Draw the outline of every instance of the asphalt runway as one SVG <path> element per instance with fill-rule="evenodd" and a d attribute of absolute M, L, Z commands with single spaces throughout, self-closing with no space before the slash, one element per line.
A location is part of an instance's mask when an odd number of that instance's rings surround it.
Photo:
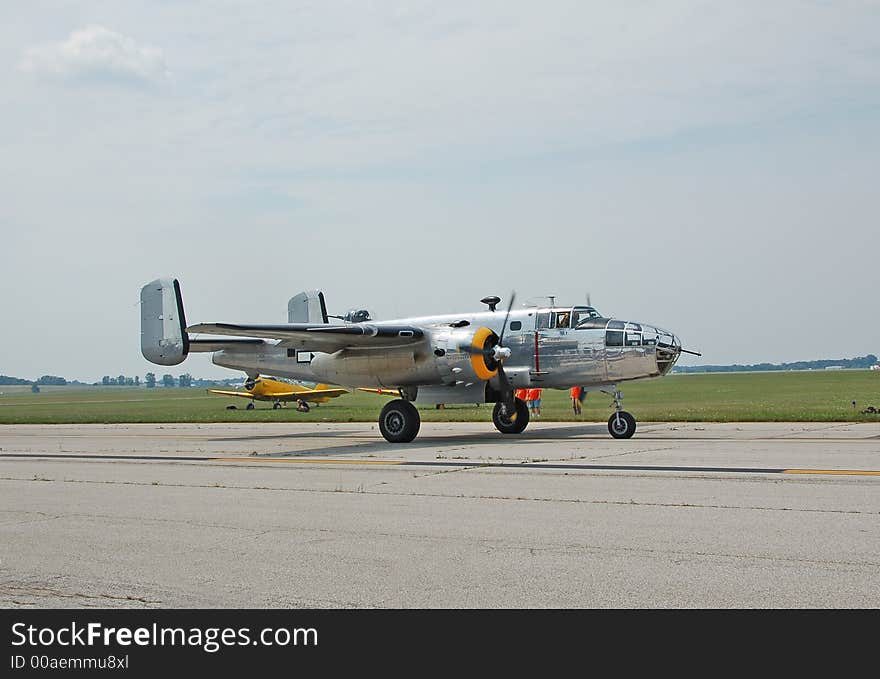
<path fill-rule="evenodd" d="M 537 423 L 520 436 L 502 436 L 488 423 L 425 423 L 413 444 L 392 446 L 368 423 L 324 424 L 8 425 L 0 426 L 0 607 L 457 608 L 880 608 L 880 423 L 641 424 L 633 440 L 611 440 L 604 424 Z"/>

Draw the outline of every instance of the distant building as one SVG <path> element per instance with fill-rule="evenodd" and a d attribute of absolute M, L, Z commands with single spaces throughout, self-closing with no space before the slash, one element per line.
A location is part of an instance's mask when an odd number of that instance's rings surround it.
<path fill-rule="evenodd" d="M 871 366 L 870 365 L 870 370 L 879 371 L 880 371 L 880 364 L 875 364 Z"/>
<path fill-rule="evenodd" d="M 838 365 L 833 365 L 831 366 L 827 366 L 826 365 L 825 370 L 842 370 L 844 366 Z"/>

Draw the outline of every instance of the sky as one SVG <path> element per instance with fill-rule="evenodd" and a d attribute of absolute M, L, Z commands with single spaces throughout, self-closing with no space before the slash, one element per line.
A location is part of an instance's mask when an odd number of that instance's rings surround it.
<path fill-rule="evenodd" d="M 28 378 L 51 374 L 92 382 L 104 375 L 164 373 L 139 354 L 140 286 L 162 275 L 180 279 L 188 322 L 286 322 L 287 299 L 303 289 L 323 289 L 331 314 L 366 306 L 376 319 L 480 310 L 482 296 L 517 294 L 518 303 L 554 295 L 558 303 L 592 302 L 603 314 L 667 327 L 703 357 L 683 356 L 682 365 L 775 362 L 880 354 L 880 223 L 877 218 L 880 159 L 880 5 L 876 2 L 614 2 L 377 2 L 69 1 L 34 1 L 0 9 L 0 308 L 0 373 Z M 198 354 L 169 371 L 203 377 L 236 377 Z"/>

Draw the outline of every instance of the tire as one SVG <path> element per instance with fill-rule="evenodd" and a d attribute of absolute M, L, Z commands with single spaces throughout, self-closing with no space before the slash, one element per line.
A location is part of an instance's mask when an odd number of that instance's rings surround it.
<path fill-rule="evenodd" d="M 609 418 L 608 425 L 609 431 L 612 437 L 619 439 L 627 439 L 632 437 L 636 429 L 636 420 L 632 415 L 625 411 L 619 412 L 619 421 L 616 413 Z"/>
<path fill-rule="evenodd" d="M 276 402 L 273 403 L 273 409 L 279 409 L 282 407 L 281 403 L 276 401 Z"/>
<path fill-rule="evenodd" d="M 530 415 L 528 405 L 522 400 L 517 398 L 515 401 L 516 414 L 512 417 L 508 417 L 501 414 L 502 402 L 496 403 L 493 412 L 493 422 L 498 431 L 504 434 L 518 434 L 523 432 L 526 428 L 529 422 Z"/>
<path fill-rule="evenodd" d="M 417 409 L 411 402 L 401 399 L 394 399 L 386 404 L 381 411 L 378 422 L 381 433 L 388 442 L 395 443 L 409 443 L 416 437 L 420 427 L 420 416 Z"/>
<path fill-rule="evenodd" d="M 253 402 L 249 402 L 246 406 L 246 409 L 248 410 L 252 410 L 256 407 L 255 406 Z"/>

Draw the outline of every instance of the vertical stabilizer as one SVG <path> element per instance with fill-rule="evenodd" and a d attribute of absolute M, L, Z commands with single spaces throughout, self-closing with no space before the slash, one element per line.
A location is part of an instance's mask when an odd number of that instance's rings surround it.
<path fill-rule="evenodd" d="M 323 292 L 316 290 L 309 290 L 296 295 L 289 300 L 288 307 L 288 323 L 303 323 L 324 324 L 328 323 L 328 318 Z"/>
<path fill-rule="evenodd" d="M 151 362 L 161 365 L 177 365 L 185 359 L 189 350 L 189 340 L 185 329 L 186 323 L 180 287 L 177 279 L 161 278 L 146 284 L 141 291 L 141 350 L 144 357 Z"/>

